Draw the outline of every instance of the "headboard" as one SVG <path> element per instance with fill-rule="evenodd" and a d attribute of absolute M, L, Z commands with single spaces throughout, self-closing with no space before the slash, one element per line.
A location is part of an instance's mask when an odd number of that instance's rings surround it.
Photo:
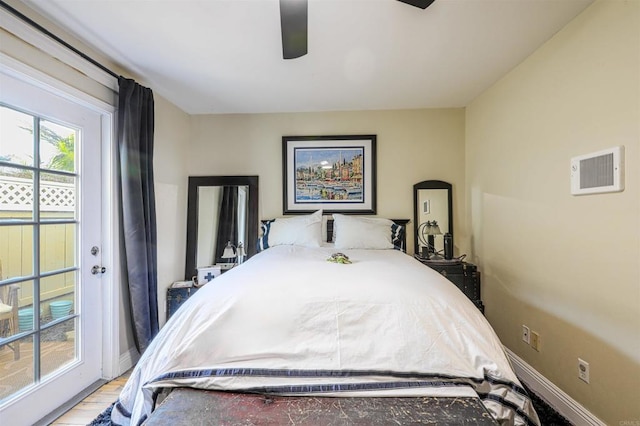
<path fill-rule="evenodd" d="M 390 219 L 395 223 L 404 227 L 404 231 L 401 235 L 400 239 L 394 243 L 396 249 L 406 252 L 406 226 L 410 221 L 410 219 Z M 334 239 L 333 238 L 334 221 L 330 216 L 327 220 L 327 233 L 325 241 L 330 242 Z M 269 220 L 263 220 L 260 222 L 264 223 Z"/>

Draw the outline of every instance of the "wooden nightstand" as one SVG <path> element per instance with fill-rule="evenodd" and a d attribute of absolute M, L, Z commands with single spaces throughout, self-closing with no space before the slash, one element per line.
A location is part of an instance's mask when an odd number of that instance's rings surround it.
<path fill-rule="evenodd" d="M 417 255 L 413 255 L 417 260 L 440 273 L 453 283 L 476 305 L 480 311 L 484 313 L 484 306 L 481 300 L 481 286 L 480 273 L 477 269 L 477 266 L 471 263 L 461 261 L 429 260 L 424 259 Z"/>

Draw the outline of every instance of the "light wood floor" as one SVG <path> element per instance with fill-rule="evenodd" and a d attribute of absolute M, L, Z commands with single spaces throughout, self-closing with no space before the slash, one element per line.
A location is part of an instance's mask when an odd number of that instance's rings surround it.
<path fill-rule="evenodd" d="M 56 426 L 85 426 L 114 402 L 116 401 L 130 374 L 131 370 L 117 378 L 105 384 L 91 394 L 63 415 L 50 424 Z"/>

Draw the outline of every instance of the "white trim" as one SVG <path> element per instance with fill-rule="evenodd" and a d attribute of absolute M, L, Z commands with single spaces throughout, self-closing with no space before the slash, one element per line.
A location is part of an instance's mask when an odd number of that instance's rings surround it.
<path fill-rule="evenodd" d="M 101 69 L 50 37 L 24 22 L 20 19 L 5 9 L 0 9 L 0 19 L 2 23 L 2 27 L 28 43 L 36 47 L 64 63 L 81 72 L 97 82 L 111 89 L 118 93 L 118 81 L 113 76 Z"/>
<path fill-rule="evenodd" d="M 134 346 L 133 348 L 129 348 L 129 350 L 120 356 L 119 361 L 119 368 L 122 374 L 129 370 L 131 368 L 139 361 L 140 355 Z"/>
<path fill-rule="evenodd" d="M 59 80 L 16 59 L 0 51 L 0 67 L 6 74 L 24 81 L 32 85 L 67 99 L 71 99 L 77 103 L 92 110 L 104 113 L 113 113 L 117 107 L 92 96 Z M 114 103 L 117 101 L 114 93 Z"/>
<path fill-rule="evenodd" d="M 114 114 L 104 115 L 103 116 L 102 140 L 109 142 L 102 144 L 102 201 L 102 265 L 106 267 L 108 271 L 102 276 L 103 296 L 103 325 L 102 334 L 103 338 L 102 347 L 102 376 L 106 379 L 112 379 L 118 376 L 123 372 L 119 369 L 120 303 L 121 298 L 120 291 L 120 259 L 118 253 L 119 239 L 118 214 L 115 208 L 116 176 L 115 160 L 116 148 L 114 141 L 116 132 Z"/>
<path fill-rule="evenodd" d="M 563 391 L 505 346 L 505 350 L 510 359 L 517 377 L 523 382 L 538 396 L 573 424 L 580 425 L 607 426 L 603 422 Z"/>

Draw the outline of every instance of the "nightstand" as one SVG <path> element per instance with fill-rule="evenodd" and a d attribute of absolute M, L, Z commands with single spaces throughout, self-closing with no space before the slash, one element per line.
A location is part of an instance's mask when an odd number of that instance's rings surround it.
<path fill-rule="evenodd" d="M 187 285 L 187 280 L 182 282 L 178 282 L 167 289 L 167 296 L 166 300 L 167 306 L 166 312 L 168 320 L 186 300 L 196 292 L 200 288 L 193 285 L 193 281 L 191 281 L 191 285 Z M 204 277 L 210 279 L 205 284 L 233 268 L 236 264 L 217 264 L 211 267 L 203 268 L 199 268 L 199 273 L 202 272 Z M 214 268 L 219 268 L 219 272 L 215 272 Z M 184 285 L 174 286 L 179 283 L 183 283 Z"/>
<path fill-rule="evenodd" d="M 484 313 L 484 306 L 481 300 L 481 288 L 480 273 L 477 269 L 477 266 L 471 263 L 461 261 L 433 260 L 426 260 L 417 255 L 413 255 L 417 260 L 440 273 L 453 283 L 473 302 L 480 311 Z"/>
<path fill-rule="evenodd" d="M 166 301 L 167 305 L 167 320 L 171 317 L 184 302 L 200 288 L 193 286 L 188 287 L 169 287 L 167 290 L 167 297 Z"/>

